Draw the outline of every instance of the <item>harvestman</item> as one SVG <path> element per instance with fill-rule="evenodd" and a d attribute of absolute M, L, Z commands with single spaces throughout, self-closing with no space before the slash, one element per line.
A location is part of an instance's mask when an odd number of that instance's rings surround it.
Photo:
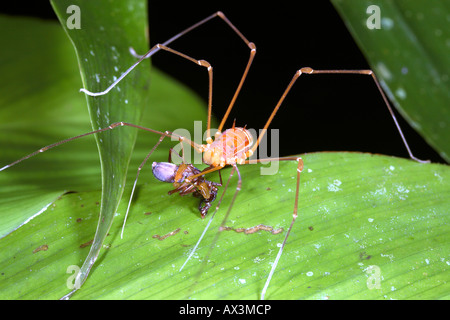
<path fill-rule="evenodd" d="M 154 46 L 144 55 L 139 56 L 130 48 L 130 52 L 139 59 L 104 91 L 95 93 L 83 89 L 79 90 L 91 96 L 98 96 L 106 94 L 112 89 L 143 60 L 149 58 L 157 52 L 163 50 L 181 57 L 207 69 L 209 78 L 208 103 L 207 134 L 206 144 L 198 144 L 184 137 L 168 131 L 162 132 L 130 123 L 116 122 L 107 127 L 66 139 L 44 147 L 0 169 L 1 171 L 37 154 L 75 139 L 113 129 L 117 127 L 128 126 L 154 133 L 160 135 L 159 140 L 146 157 L 139 167 L 128 206 L 126 216 L 128 213 L 140 171 L 152 153 L 166 137 L 186 142 L 198 152 L 203 153 L 203 162 L 210 166 L 199 173 L 188 176 L 183 182 L 190 184 L 194 184 L 195 179 L 206 174 L 219 170 L 227 166 L 232 166 L 232 170 L 220 199 L 208 223 L 194 248 L 180 270 L 180 271 L 193 255 L 207 230 L 223 198 L 229 182 L 235 171 L 239 177 L 236 189 L 223 221 L 227 219 L 236 198 L 242 186 L 242 179 L 237 165 L 252 164 L 267 161 L 297 161 L 297 175 L 293 217 L 273 264 L 261 293 L 261 299 L 264 299 L 268 287 L 281 256 L 287 240 L 298 215 L 298 204 L 300 180 L 300 175 L 303 168 L 303 160 L 299 157 L 287 157 L 264 159 L 256 159 L 248 160 L 255 152 L 280 106 L 298 78 L 303 74 L 355 74 L 371 76 L 377 87 L 399 132 L 405 146 L 411 159 L 420 162 L 425 162 L 413 156 L 390 105 L 374 73 L 370 70 L 317 70 L 307 67 L 297 70 L 270 115 L 255 144 L 251 135 L 247 129 L 235 126 L 222 132 L 225 123 L 233 107 L 245 80 L 256 53 L 256 48 L 255 44 L 247 40 L 245 36 L 234 26 L 222 12 L 216 12 L 179 33 L 165 42 Z M 213 68 L 206 60 L 197 60 L 167 46 L 182 36 L 216 17 L 220 18 L 237 34 L 250 50 L 250 56 L 240 81 L 232 99 L 213 139 L 210 134 L 210 129 L 212 109 L 212 90 Z"/>

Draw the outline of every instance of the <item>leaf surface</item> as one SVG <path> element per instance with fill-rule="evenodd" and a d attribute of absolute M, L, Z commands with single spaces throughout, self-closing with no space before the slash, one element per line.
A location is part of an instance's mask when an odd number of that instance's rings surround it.
<path fill-rule="evenodd" d="M 332 0 L 333 4 L 345 22 L 349 30 L 381 82 L 383 88 L 396 108 L 415 130 L 420 133 L 429 144 L 435 148 L 446 161 L 450 162 L 450 114 L 449 110 L 450 96 L 450 62 L 449 47 L 450 29 L 446 28 L 450 11 L 449 3 L 445 1 L 434 0 L 430 1 L 388 1 L 384 0 L 368 1 L 351 1 Z M 379 29 L 369 29 L 366 23 L 375 22 L 371 17 L 377 12 L 367 9 L 371 6 L 376 6 L 379 14 Z"/>

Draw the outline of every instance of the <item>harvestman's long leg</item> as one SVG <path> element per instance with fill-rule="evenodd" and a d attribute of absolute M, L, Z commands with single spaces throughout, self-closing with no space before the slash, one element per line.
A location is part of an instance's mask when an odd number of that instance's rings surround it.
<path fill-rule="evenodd" d="M 201 151 L 201 146 L 190 140 L 184 137 L 178 135 L 169 131 L 162 132 L 141 126 L 129 123 L 123 122 L 117 122 L 113 123 L 107 127 L 69 138 L 46 146 L 11 163 L 6 165 L 0 169 L 2 171 L 19 163 L 38 154 L 46 151 L 53 148 L 66 143 L 83 137 L 110 130 L 120 127 L 127 126 L 143 130 L 161 135 L 165 135 L 172 138 L 176 138 L 181 141 L 185 141 L 189 143 L 192 147 L 198 151 Z"/>
<path fill-rule="evenodd" d="M 160 50 L 161 49 L 179 56 L 200 66 L 207 68 L 209 80 L 208 91 L 208 112 L 207 125 L 208 131 L 207 135 L 209 136 L 209 132 L 211 119 L 212 109 L 212 99 L 213 77 L 213 69 L 210 63 L 205 60 L 198 60 L 191 57 L 185 54 L 170 48 L 163 44 L 156 44 L 152 49 L 156 49 Z M 137 55 L 134 49 L 130 48 L 130 51 L 133 56 L 137 56 L 141 57 L 138 62 L 142 61 L 142 60 L 150 57 L 148 53 L 142 56 Z M 79 90 L 91 95 L 102 95 L 108 92 L 109 88 L 102 92 L 98 93 L 91 93 L 84 89 Z M 125 75 L 130 71 L 137 65 L 135 64 L 122 75 L 121 77 Z M 120 77 L 110 88 L 111 88 L 121 80 Z"/>
<path fill-rule="evenodd" d="M 121 232 L 121 239 L 123 238 L 123 234 L 128 215 L 131 205 L 138 179 L 141 171 L 143 167 L 146 163 L 152 154 L 163 140 L 169 135 L 165 132 L 166 133 L 162 133 L 158 141 L 147 155 L 140 165 L 137 170 L 136 178 L 133 185 L 125 216 Z M 170 149 L 169 153 L 169 157 L 170 157 L 172 149 Z"/>
<path fill-rule="evenodd" d="M 151 155 L 163 140 L 166 137 L 176 137 L 181 143 L 186 140 L 192 147 L 198 151 L 200 151 L 200 146 L 186 138 L 173 133 L 169 131 L 162 132 L 141 126 L 123 122 L 116 122 L 105 128 L 100 129 L 76 136 L 60 141 L 44 147 L 7 165 L 1 168 L 0 167 L 0 172 L 19 163 L 38 154 L 46 151 L 53 148 L 66 143 L 83 137 L 113 129 L 118 127 L 127 126 L 136 128 L 155 133 L 161 135 L 159 140 L 147 155 L 143 161 L 138 168 L 136 178 L 134 182 L 132 190 L 128 204 L 122 229 L 121 234 L 122 239 L 125 225 L 131 204 L 138 179 L 142 168 L 145 164 Z"/>
<path fill-rule="evenodd" d="M 209 16 L 177 34 L 163 43 L 162 44 L 158 44 L 152 47 L 146 54 L 141 56 L 140 59 L 129 68 L 116 80 L 106 89 L 100 92 L 92 92 L 84 88 L 80 89 L 80 91 L 85 93 L 91 96 L 99 96 L 107 94 L 111 90 L 136 67 L 145 59 L 149 58 L 160 50 L 162 48 L 158 45 L 167 46 L 174 41 L 189 32 L 198 27 L 219 15 L 218 15 L 219 11 Z M 131 53 L 134 55 L 136 54 Z"/>
<path fill-rule="evenodd" d="M 245 43 L 251 49 L 250 57 L 241 80 L 219 128 L 219 132 L 223 127 L 225 121 L 229 114 L 240 91 L 244 82 L 256 52 L 256 47 L 253 43 L 248 41 L 244 35 L 238 30 L 222 12 L 218 11 L 177 34 L 168 40 L 161 44 L 154 45 L 145 55 L 139 55 L 131 48 L 130 52 L 134 56 L 139 57 L 139 60 L 129 68 L 115 81 L 105 90 L 100 92 L 92 92 L 84 88 L 79 90 L 91 96 L 98 96 L 106 94 L 112 89 L 137 66 L 145 59 L 149 58 L 162 49 L 177 54 L 190 60 L 195 60 L 199 64 L 208 67 L 208 71 L 212 70 L 211 66 L 203 65 L 204 60 L 200 60 L 198 61 L 178 52 L 174 52 L 172 49 L 168 50 L 167 46 L 174 41 L 184 35 L 211 20 L 216 17 L 221 18 Z M 212 140 L 210 137 L 210 128 L 212 109 L 212 73 L 210 73 L 209 99 L 208 106 L 207 135 L 207 142 L 211 144 Z"/>
<path fill-rule="evenodd" d="M 250 154 L 253 154 L 259 145 L 274 117 L 289 92 L 298 78 L 303 74 L 353 74 L 370 75 L 374 81 L 382 97 L 397 128 L 405 146 L 411 159 L 412 159 L 421 163 L 428 163 L 429 161 L 420 160 L 413 155 L 406 140 L 390 105 L 373 71 L 369 70 L 316 70 L 306 67 L 298 70 L 288 85 L 271 114 L 264 127 L 255 144 L 252 148 Z M 287 158 L 281 159 L 279 160 L 295 160 L 299 161 L 297 172 L 297 182 L 296 197 L 293 216 L 293 219 L 273 265 L 261 294 L 261 299 L 264 299 L 264 297 L 281 255 L 287 239 L 294 223 L 297 217 L 298 199 L 300 176 L 301 170 L 303 166 L 303 161 L 299 158 Z M 262 160 L 250 160 L 245 163 L 254 163 Z"/>
<path fill-rule="evenodd" d="M 185 141 L 189 143 L 192 147 L 198 151 L 200 151 L 200 146 L 186 138 L 173 133 L 169 131 L 162 132 L 141 126 L 129 123 L 123 122 L 116 122 L 105 128 L 100 129 L 76 136 L 60 141 L 44 147 L 11 163 L 0 168 L 0 172 L 19 163 L 38 154 L 58 146 L 77 139 L 87 136 L 106 131 L 114 129 L 118 127 L 127 126 L 139 129 L 158 134 L 161 136 L 159 140 L 147 155 L 143 161 L 138 168 L 136 178 L 134 182 L 130 198 L 126 212 L 121 234 L 121 239 L 123 236 L 124 228 L 127 218 L 136 186 L 140 172 L 142 168 L 145 164 L 153 152 L 166 137 L 177 138 L 180 142 Z"/>
<path fill-rule="evenodd" d="M 281 256 L 286 243 L 295 222 L 298 215 L 298 206 L 300 182 L 300 176 L 303 169 L 303 161 L 301 157 L 283 157 L 281 158 L 255 159 L 246 161 L 245 164 L 254 164 L 266 161 L 294 161 L 298 162 L 297 169 L 297 178 L 296 189 L 292 221 L 287 231 L 286 235 L 278 253 L 273 263 L 267 279 L 261 294 L 261 299 L 263 300 L 266 292 Z M 210 225 L 215 215 L 219 208 L 228 186 L 229 182 L 235 171 L 238 173 L 238 182 L 235 193 L 219 228 L 219 230 L 223 230 L 232 208 L 239 192 L 242 186 L 242 181 L 240 173 L 236 165 L 233 165 L 233 167 L 223 193 L 208 223 L 196 244 L 190 253 L 188 257 L 182 266 L 179 271 L 181 271 L 196 251 L 199 245 Z M 206 256 L 207 258 L 216 244 L 220 233 L 217 233 Z M 209 259 L 205 258 L 203 264 Z"/>
<path fill-rule="evenodd" d="M 210 225 L 218 210 L 223 199 L 227 189 L 230 181 L 235 171 L 237 171 L 239 176 L 238 188 L 237 189 L 232 201 L 233 203 L 241 187 L 241 179 L 240 174 L 236 166 L 234 164 L 232 171 L 231 171 L 223 192 L 218 202 L 216 207 L 209 220 L 206 226 L 199 239 L 194 247 L 191 251 L 188 257 L 180 268 L 179 271 L 183 271 L 182 270 L 187 263 L 194 254 L 203 238 L 209 228 Z M 220 178 L 221 182 L 222 185 L 222 178 Z"/>
<path fill-rule="evenodd" d="M 219 231 L 223 230 L 227 221 L 234 203 L 240 190 L 241 190 L 242 184 L 242 180 L 240 172 L 237 166 L 238 165 L 233 165 L 233 169 L 232 170 L 223 194 L 225 194 L 226 189 L 230 180 L 234 173 L 234 171 L 236 171 L 238 175 L 238 181 L 235 192 L 225 215 L 219 228 Z M 218 239 L 220 233 L 218 232 L 213 240 L 211 244 L 208 252 L 206 256 L 207 257 L 209 256 L 215 245 Z M 219 202 L 214 213 L 219 209 L 219 207 L 220 203 Z M 204 258 L 204 263 L 206 263 L 208 259 Z M 212 219 L 214 217 L 211 217 L 211 221 Z M 203 232 L 206 232 L 206 228 L 205 231 Z M 201 238 L 199 241 L 200 242 Z"/>
<path fill-rule="evenodd" d="M 265 284 L 261 293 L 261 300 L 264 300 L 265 294 L 276 268 L 279 261 L 288 238 L 298 215 L 298 202 L 299 198 L 300 176 L 303 169 L 303 161 L 301 157 L 280 157 L 282 158 L 259 159 L 252 160 L 248 160 L 244 163 L 249 164 L 253 164 L 264 161 L 298 161 L 297 170 L 297 178 L 295 198 L 293 213 L 293 218 L 284 239 L 279 251 L 272 265 L 272 267 L 268 276 Z"/>
<path fill-rule="evenodd" d="M 372 70 L 315 70 L 309 67 L 304 67 L 297 71 L 286 89 L 280 99 L 270 116 L 256 142 L 251 151 L 254 152 L 258 146 L 261 140 L 266 132 L 276 113 L 280 107 L 285 98 L 298 78 L 303 74 L 352 74 L 367 75 L 371 76 L 375 83 L 385 103 L 394 122 L 401 137 L 409 155 L 411 159 L 421 163 L 429 163 L 429 160 L 421 160 L 417 158 L 413 155 L 405 138 L 399 124 L 391 107 L 375 75 Z"/>
<path fill-rule="evenodd" d="M 180 156 L 178 152 L 177 154 L 173 148 L 170 148 L 169 153 L 168 162 L 171 163 L 172 163 L 172 153 L 176 154 L 181 160 L 183 164 L 185 163 L 184 152 L 183 144 L 181 142 L 180 146 L 181 144 L 182 155 Z"/>
<path fill-rule="evenodd" d="M 160 135 L 160 139 L 151 150 L 146 157 L 139 167 L 137 173 L 133 186 L 125 217 L 123 225 L 121 235 L 122 239 L 124 228 L 127 218 L 137 182 L 141 170 L 151 155 L 163 140 L 166 137 L 176 137 L 180 142 L 187 141 L 192 147 L 198 151 L 200 151 L 200 146 L 186 138 L 173 133 L 169 131 L 162 132 L 141 126 L 123 122 L 116 122 L 105 128 L 100 129 L 76 136 L 60 141 L 44 147 L 7 165 L 1 168 L 0 167 L 0 172 L 19 163 L 38 154 L 46 151 L 53 148 L 66 143 L 86 136 L 98 133 L 113 129 L 118 127 L 127 126 L 136 128 L 155 133 Z"/>
<path fill-rule="evenodd" d="M 197 249 L 199 245 L 207 231 L 215 215 L 219 209 L 221 203 L 223 199 L 227 189 L 230 181 L 236 171 L 238 175 L 238 183 L 234 194 L 231 202 L 219 228 L 219 232 L 217 232 L 202 263 L 203 266 L 207 263 L 209 255 L 210 255 L 218 239 L 220 231 L 223 229 L 230 213 L 232 207 L 238 194 L 241 189 L 242 183 L 241 175 L 237 166 L 233 164 L 230 174 L 223 192 L 212 215 L 200 237 L 193 249 L 191 251 L 188 257 L 182 266 L 178 271 L 181 271 L 193 255 Z M 202 266 L 197 274 L 196 277 L 200 276 L 202 268 L 203 270 Z"/>

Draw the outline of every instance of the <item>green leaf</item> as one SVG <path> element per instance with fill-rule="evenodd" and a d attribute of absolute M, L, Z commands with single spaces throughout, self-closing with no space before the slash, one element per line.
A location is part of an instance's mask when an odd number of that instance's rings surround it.
<path fill-rule="evenodd" d="M 305 167 L 301 180 L 299 215 L 266 296 L 270 299 L 427 299 L 448 298 L 447 274 L 449 265 L 448 195 L 450 172 L 447 166 L 434 164 L 419 164 L 409 160 L 355 153 L 318 153 L 303 156 Z M 251 235 L 229 231 L 222 232 L 203 269 L 202 263 L 236 186 L 234 177 L 218 215 L 197 252 L 182 272 L 178 271 L 201 233 L 207 221 L 200 218 L 197 210 L 198 198 L 167 195 L 172 186 L 152 180 L 141 186 L 129 217 L 124 239 L 120 239 L 120 224 L 114 223 L 104 245 L 105 254 L 84 285 L 72 298 L 81 299 L 258 299 L 262 288 L 285 233 L 274 235 L 263 230 Z M 2 255 L 9 258 L 0 264 L 4 279 L 1 283 L 2 297 L 54 299 L 65 293 L 66 283 L 71 275 L 65 273 L 67 266 L 82 263 L 94 231 L 100 193 L 81 192 L 64 196 L 48 210 L 3 240 L 1 248 Z M 275 176 L 260 176 L 259 165 L 240 166 L 244 186 L 225 226 L 236 228 L 246 228 L 261 224 L 287 229 L 291 221 L 294 198 L 296 163 L 283 163 Z M 368 289 L 367 282 L 371 274 L 367 268 L 373 264 L 380 269 L 380 289 Z M 118 211 L 122 217 L 127 205 L 123 202 Z M 48 250 L 32 252 L 44 244 L 48 246 Z M 171 235 L 159 241 L 156 236 Z"/>
<path fill-rule="evenodd" d="M 382 86 L 397 109 L 413 128 L 421 134 L 429 144 L 435 148 L 443 158 L 450 162 L 450 116 L 449 112 L 450 90 L 449 82 L 450 68 L 449 42 L 450 30 L 447 26 L 450 9 L 446 1 L 434 0 L 430 1 L 348 0 L 331 0 L 343 19 L 380 81 Z M 369 29 L 366 22 L 375 12 L 367 13 L 368 7 L 372 5 L 379 6 L 380 29 Z"/>
<path fill-rule="evenodd" d="M 147 28 L 146 4 L 145 0 L 137 1 L 122 1 L 113 5 L 107 1 L 90 1 L 52 0 L 52 5 L 61 23 L 74 45 L 77 55 L 84 87 L 93 92 L 102 91 L 102 86 L 107 82 L 99 80 L 106 76 L 118 77 L 122 74 L 121 65 L 132 65 L 135 59 L 129 52 L 129 47 L 131 43 L 138 52 L 146 51 L 149 47 L 145 37 L 145 32 Z M 128 166 L 136 138 L 137 131 L 120 129 L 105 131 L 96 135 L 96 140 L 99 151 L 102 171 L 102 196 L 99 219 L 96 233 L 88 256 L 82 266 L 79 274 L 80 278 L 80 285 L 84 282 L 95 262 L 112 223 L 124 189 Z M 93 131 L 107 127 L 112 123 L 122 121 L 139 125 L 142 111 L 148 102 L 148 89 L 149 83 L 148 60 L 109 94 L 101 97 L 87 97 L 88 108 L 90 113 Z M 77 6 L 80 19 L 82 14 L 83 26 L 79 28 L 68 28 L 67 10 L 72 6 Z"/>
<path fill-rule="evenodd" d="M 4 34 L 0 59 L 0 70 L 5 76 L 0 79 L 0 120 L 1 167 L 18 159 L 46 145 L 80 133 L 90 131 L 89 120 L 85 107 L 85 100 L 76 90 L 81 84 L 73 51 L 64 34 L 55 24 L 36 20 L 13 18 L 2 16 L 0 22 L 2 30 L 13 30 Z M 98 158 L 93 140 L 88 137 L 73 145 L 73 157 L 67 157 L 64 146 L 55 151 L 50 157 L 45 153 L 16 167 L 3 171 L 0 175 L 0 201 L 1 209 L 0 237 L 3 237 L 56 199 L 68 188 L 67 181 L 71 180 L 71 188 L 83 190 L 83 186 L 92 185 L 96 188 L 100 188 L 99 170 L 92 171 L 89 166 L 98 166 Z M 48 165 L 52 170 L 42 170 L 42 165 Z"/>

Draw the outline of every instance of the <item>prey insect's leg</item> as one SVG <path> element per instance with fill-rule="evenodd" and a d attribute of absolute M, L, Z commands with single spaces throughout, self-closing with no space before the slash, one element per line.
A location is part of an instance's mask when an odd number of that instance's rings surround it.
<path fill-rule="evenodd" d="M 223 184 L 221 173 L 221 170 L 219 170 L 218 174 L 219 172 L 220 183 L 215 184 L 218 186 L 222 186 Z"/>
<path fill-rule="evenodd" d="M 251 150 L 254 152 L 259 144 L 279 108 L 296 81 L 302 74 L 349 74 L 370 75 L 374 81 L 382 97 L 384 102 L 387 107 L 400 135 L 411 159 L 421 163 L 429 163 L 429 160 L 421 160 L 417 158 L 413 155 L 405 138 L 399 124 L 391 107 L 375 75 L 372 70 L 315 70 L 308 67 L 304 67 L 297 71 L 282 95 L 280 99 L 272 112 L 261 133 L 259 136 L 257 141 Z"/>
<path fill-rule="evenodd" d="M 298 215 L 298 202 L 299 198 L 300 176 L 303 169 L 303 160 L 299 157 L 284 157 L 280 158 L 262 159 L 248 160 L 244 163 L 251 164 L 269 160 L 274 161 L 294 161 L 298 162 L 297 169 L 297 178 L 295 198 L 294 205 L 293 213 L 293 217 L 290 225 L 288 229 L 279 251 L 273 263 L 267 279 L 265 284 L 261 293 L 261 300 L 264 300 L 265 295 L 270 282 L 279 261 L 288 238 L 291 231 Z"/>
<path fill-rule="evenodd" d="M 204 170 L 197 174 L 190 176 L 185 179 L 185 182 L 189 183 L 199 176 L 203 176 L 207 174 L 211 173 L 215 171 L 223 169 L 223 166 L 219 166 L 221 165 L 217 166 L 211 166 L 204 169 Z"/>
<path fill-rule="evenodd" d="M 184 146 L 182 142 L 180 142 L 181 151 L 181 159 L 183 164 L 187 163 L 186 162 L 185 157 Z M 180 155 L 178 153 L 177 154 L 180 158 Z"/>
<path fill-rule="evenodd" d="M 183 143 L 180 143 L 181 149 L 181 155 L 182 163 L 186 163 L 185 158 L 184 148 Z"/>

